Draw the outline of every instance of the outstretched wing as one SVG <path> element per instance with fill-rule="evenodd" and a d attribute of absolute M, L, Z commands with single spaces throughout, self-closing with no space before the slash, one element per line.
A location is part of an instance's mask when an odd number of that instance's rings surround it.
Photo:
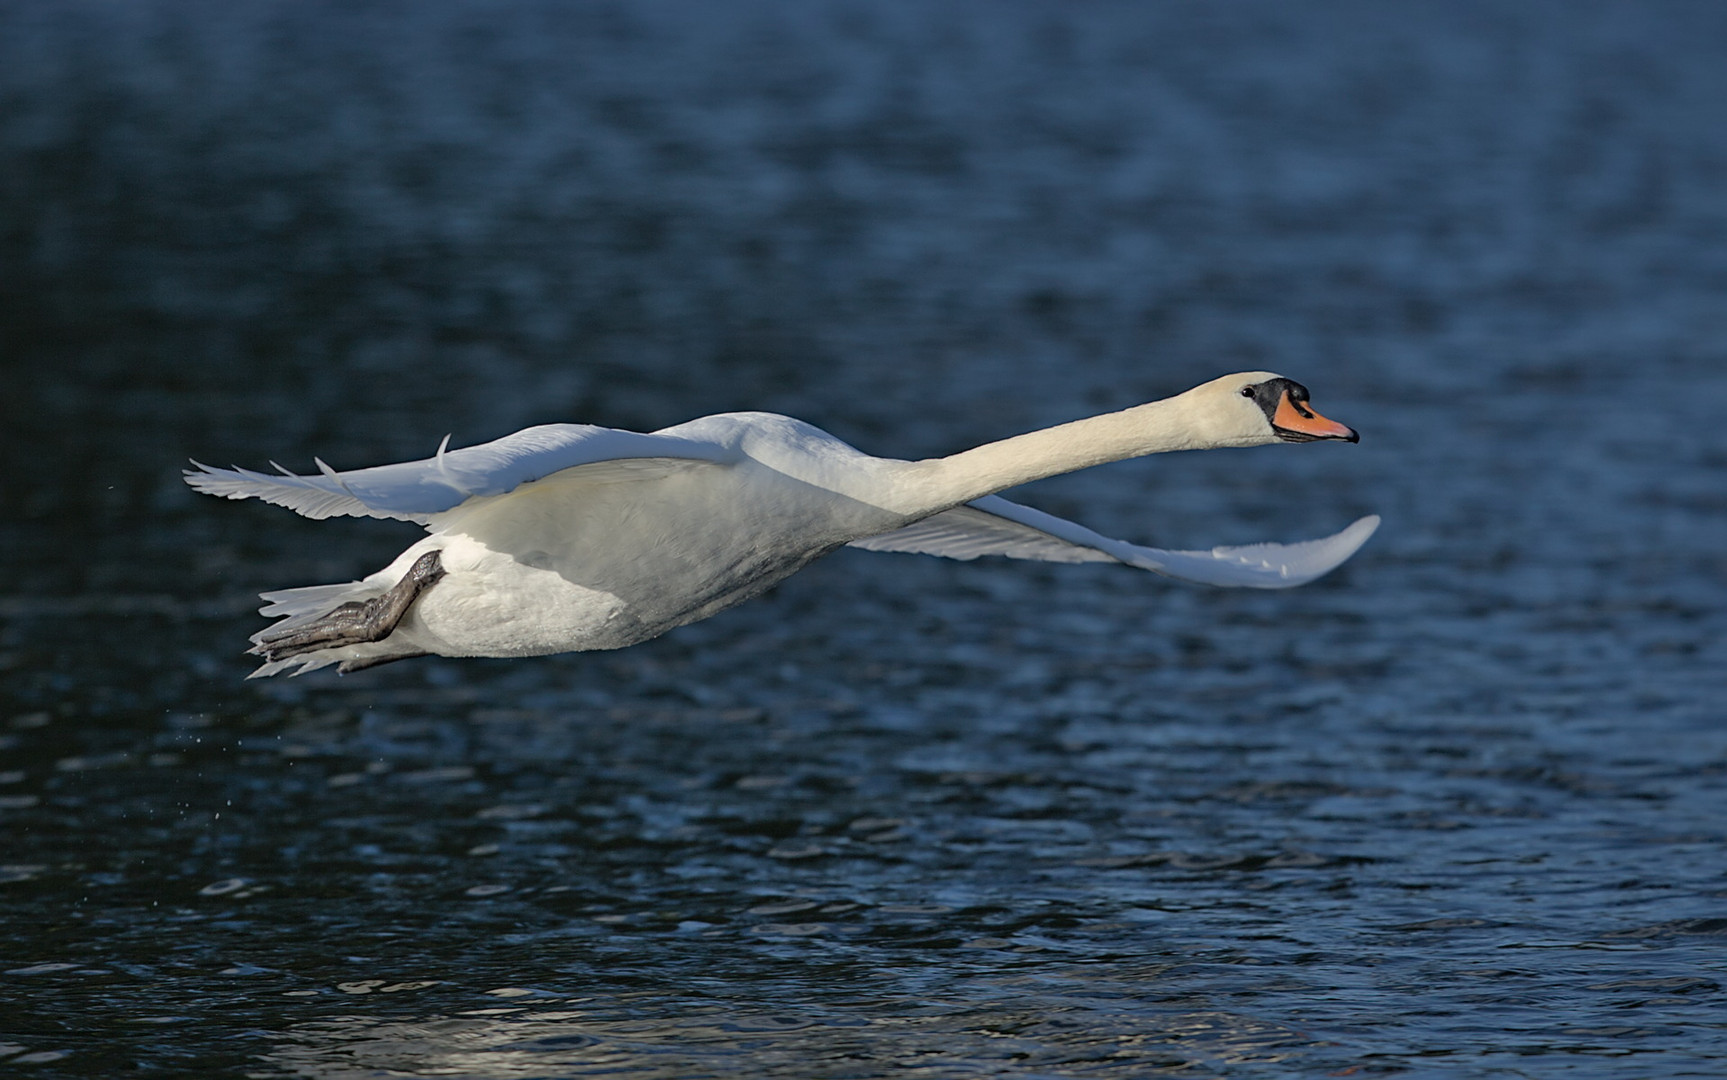
<path fill-rule="evenodd" d="M 1082 526 L 993 495 L 935 515 L 898 530 L 852 542 L 851 546 L 872 550 L 921 553 L 966 560 L 986 555 L 1055 562 L 1119 562 L 1183 580 L 1219 586 L 1270 588 L 1290 588 L 1314 580 L 1347 560 L 1374 533 L 1381 519 L 1368 515 L 1331 537 L 1290 544 L 1269 543 L 1195 551 L 1171 551 L 1139 546 L 1106 537 Z"/>
<path fill-rule="evenodd" d="M 484 444 L 448 452 L 443 445 L 432 458 L 338 473 L 319 460 L 321 475 L 269 474 L 240 468 L 220 469 L 193 462 L 198 471 L 186 470 L 185 481 L 200 492 L 233 499 L 255 497 L 317 519 L 338 516 L 363 516 L 427 522 L 432 515 L 446 511 L 475 496 L 504 494 L 521 485 L 570 468 L 589 468 L 595 481 L 642 479 L 697 462 L 726 460 L 724 448 L 692 439 L 631 432 L 589 425 L 554 424 L 532 427 Z"/>

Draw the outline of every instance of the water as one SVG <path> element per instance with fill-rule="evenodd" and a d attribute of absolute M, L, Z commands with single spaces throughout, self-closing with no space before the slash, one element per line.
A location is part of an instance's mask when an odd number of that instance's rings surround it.
<path fill-rule="evenodd" d="M 36 1075 L 957 1077 L 1712 1076 L 1724 1070 L 1727 538 L 1727 202 L 1727 21 L 1711 3 L 1454 5 L 1423 14 L 1366 5 L 688 4 L 209 4 L 0 4 L 0 353 L 5 363 L 0 661 L 0 1061 Z M 1364 441 L 1126 462 L 1032 486 L 1023 500 L 1113 534 L 1172 548 L 1313 536 L 1379 511 L 1383 532 L 1342 572 L 1290 594 L 1202 591 L 1124 570 L 840 552 L 751 604 L 629 652 L 514 662 L 418 660 L 350 677 L 244 683 L 256 591 L 369 573 L 416 534 L 386 522 L 305 522 L 272 507 L 201 500 L 178 482 L 181 462 L 374 465 L 556 419 L 650 428 L 733 407 L 787 411 L 883 455 L 928 455 L 1172 392 L 1226 370 L 1267 367 L 1298 378 Z"/>

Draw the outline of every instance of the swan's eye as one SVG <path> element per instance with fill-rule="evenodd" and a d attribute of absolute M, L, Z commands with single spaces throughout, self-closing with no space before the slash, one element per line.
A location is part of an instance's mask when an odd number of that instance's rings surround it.
<path fill-rule="evenodd" d="M 1255 388 L 1252 386 L 1247 386 L 1240 391 L 1242 397 L 1251 398 L 1255 396 Z"/>

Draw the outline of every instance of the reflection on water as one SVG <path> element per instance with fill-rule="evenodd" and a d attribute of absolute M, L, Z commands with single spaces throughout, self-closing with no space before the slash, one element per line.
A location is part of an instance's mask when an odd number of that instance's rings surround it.
<path fill-rule="evenodd" d="M 0 5 L 0 292 L 0 504 L 0 1062 L 42 1075 L 928 1076 L 1715 1075 L 1722 1071 L 1727 648 L 1721 270 L 1725 14 L 1718 5 L 1577 3 L 1392 15 L 1359 5 L 959 4 L 299 4 Z M 1112 534 L 1175 548 L 1317 535 L 1378 511 L 1385 530 L 1333 579 L 1280 595 L 1196 590 L 1102 567 L 964 563 L 843 551 L 754 602 L 626 653 L 507 662 L 416 661 L 350 677 L 245 683 L 258 590 L 355 577 L 383 564 L 415 531 L 197 499 L 177 479 L 182 460 L 361 467 L 556 419 L 650 428 L 733 407 L 788 411 L 882 455 L 928 455 L 1177 390 L 1229 368 L 1299 376 L 1364 442 L 1127 462 L 1033 486 L 1024 499 Z"/>
<path fill-rule="evenodd" d="M 657 1019 L 620 1019 L 604 1015 L 622 1003 L 610 1003 L 593 1016 L 591 998 L 549 999 L 525 1007 L 479 1008 L 448 1017 L 397 1022 L 358 1017 L 308 1025 L 268 1060 L 292 1076 L 377 1076 L 382 1069 L 424 1075 L 467 1075 L 506 1078 L 549 1075 L 677 1078 L 744 1072 L 762 1076 L 807 1077 L 814 1062 L 934 1076 L 1065 1075 L 1131 1076 L 1157 1072 L 1194 1075 L 1229 1066 L 1289 1062 L 1292 1051 L 1316 1046 L 1312 1038 L 1278 1025 L 1238 1015 L 1151 1009 L 1115 1010 L 1089 1003 L 1041 998 L 1035 1010 L 1008 999 L 988 1007 L 923 1005 L 906 1014 L 870 1020 L 849 1012 L 768 1012 L 697 1005 Z"/>

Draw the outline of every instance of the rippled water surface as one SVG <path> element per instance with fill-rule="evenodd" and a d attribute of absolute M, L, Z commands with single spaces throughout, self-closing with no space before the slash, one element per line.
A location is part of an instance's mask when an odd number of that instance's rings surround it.
<path fill-rule="evenodd" d="M 338 3 L 0 3 L 0 486 L 0 921 L 0 1060 L 19 1074 L 562 1077 L 1718 1076 L 1726 1069 L 1727 607 L 1727 9 L 1711 3 L 1446 4 L 1422 14 L 1364 4 Z M 1174 548 L 1320 535 L 1372 511 L 1387 524 L 1342 572 L 1293 593 L 1205 591 L 1122 569 L 839 552 L 759 600 L 631 651 L 511 662 L 418 660 L 352 676 L 244 682 L 256 591 L 368 574 L 416 535 L 392 522 L 304 521 L 275 508 L 198 498 L 177 479 L 183 460 L 361 467 L 563 419 L 647 429 L 737 407 L 791 412 L 881 455 L 925 456 L 1173 392 L 1224 371 L 1264 367 L 1296 377 L 1364 442 L 1151 458 L 1039 483 L 1018 497 L 1111 534 Z"/>

